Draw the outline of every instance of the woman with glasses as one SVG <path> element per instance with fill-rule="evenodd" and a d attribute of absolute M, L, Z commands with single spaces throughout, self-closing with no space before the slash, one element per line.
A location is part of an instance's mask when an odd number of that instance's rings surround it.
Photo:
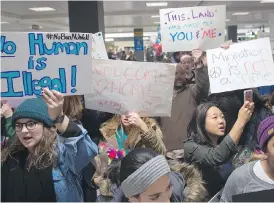
<path fill-rule="evenodd" d="M 97 155 L 97 147 L 91 140 L 85 129 L 73 122 L 71 122 L 69 118 L 63 114 L 63 109 L 64 99 L 62 94 L 54 90 L 43 89 L 43 98 L 28 99 L 21 103 L 13 114 L 12 121 L 16 134 L 12 143 L 6 150 L 2 151 L 1 186 L 1 201 L 8 202 L 47 202 L 66 201 L 83 202 L 83 192 L 81 186 L 81 171 L 87 165 L 91 158 Z"/>

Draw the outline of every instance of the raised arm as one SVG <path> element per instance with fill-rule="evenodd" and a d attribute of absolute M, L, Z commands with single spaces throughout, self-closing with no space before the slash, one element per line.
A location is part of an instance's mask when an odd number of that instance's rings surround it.
<path fill-rule="evenodd" d="M 245 126 L 250 119 L 252 115 L 254 108 L 254 103 L 246 102 L 239 111 L 238 118 L 228 135 L 224 139 L 219 145 L 212 147 L 205 145 L 201 145 L 196 143 L 192 140 L 187 140 L 184 144 L 185 154 L 185 158 L 188 162 L 193 163 L 191 162 L 197 163 L 203 166 L 216 166 L 221 165 L 228 161 L 228 160 L 237 150 L 237 145 L 239 141 Z"/>
<path fill-rule="evenodd" d="M 43 89 L 43 98 L 46 103 L 48 107 L 48 111 L 51 118 L 54 122 L 57 129 L 59 133 L 58 140 L 58 144 L 57 146 L 59 150 L 60 162 L 67 166 L 75 175 L 79 175 L 82 169 L 88 164 L 90 160 L 98 154 L 98 149 L 95 143 L 91 139 L 87 132 L 82 126 L 70 121 L 68 117 L 63 114 L 63 108 L 64 100 L 63 95 L 59 92 L 53 90 Z"/>
<path fill-rule="evenodd" d="M 209 79 L 208 75 L 207 64 L 205 54 L 203 51 L 199 50 L 193 50 L 192 53 L 193 59 L 194 57 L 195 73 L 195 84 L 191 85 L 191 90 L 192 94 L 195 99 L 196 103 L 199 104 L 202 100 L 208 96 L 209 92 Z"/>

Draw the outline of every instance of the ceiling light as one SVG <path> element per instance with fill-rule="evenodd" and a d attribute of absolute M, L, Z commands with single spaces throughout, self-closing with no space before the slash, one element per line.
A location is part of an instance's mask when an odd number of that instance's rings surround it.
<path fill-rule="evenodd" d="M 146 6 L 149 7 L 164 7 L 168 5 L 168 2 L 152 2 L 150 3 L 146 3 Z"/>
<path fill-rule="evenodd" d="M 9 24 L 9 22 L 7 22 L 3 21 L 3 22 L 0 23 L 2 24 Z"/>
<path fill-rule="evenodd" d="M 250 13 L 248 12 L 238 12 L 231 14 L 235 16 L 238 15 L 248 15 Z"/>
<path fill-rule="evenodd" d="M 252 28 L 254 26 L 250 25 L 246 25 L 245 28 Z"/>
<path fill-rule="evenodd" d="M 154 15 L 150 17 L 154 18 L 160 18 L 160 16 L 158 15 Z"/>
<path fill-rule="evenodd" d="M 230 20 L 231 19 L 226 19 L 226 22 L 229 22 Z"/>
<path fill-rule="evenodd" d="M 143 40 L 149 40 L 149 37 L 143 37 Z"/>
<path fill-rule="evenodd" d="M 33 8 L 29 8 L 29 10 L 32 10 L 38 12 L 53 11 L 55 11 L 55 9 L 50 7 L 35 7 Z"/>
<path fill-rule="evenodd" d="M 114 41 L 114 38 L 106 38 L 105 40 L 106 42 L 110 42 Z"/>
<path fill-rule="evenodd" d="M 160 22 L 154 22 L 154 24 L 160 24 Z"/>
<path fill-rule="evenodd" d="M 263 0 L 259 3 L 274 3 L 274 0 Z"/>

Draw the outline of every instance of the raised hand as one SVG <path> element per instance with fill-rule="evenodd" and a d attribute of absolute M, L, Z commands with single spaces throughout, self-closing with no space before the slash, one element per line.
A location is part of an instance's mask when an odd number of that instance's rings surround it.
<path fill-rule="evenodd" d="M 1 116 L 1 117 L 4 116 L 6 118 L 12 117 L 13 113 L 12 109 L 11 108 L 8 104 L 3 104 L 3 105 L 0 110 Z"/>
<path fill-rule="evenodd" d="M 55 90 L 49 90 L 48 88 L 44 88 L 42 94 L 43 98 L 48 107 L 48 111 L 49 115 L 50 116 L 52 120 L 54 120 L 62 115 L 63 115 L 63 110 L 64 98 L 63 94 Z"/>
<path fill-rule="evenodd" d="M 195 68 L 199 68 L 203 67 L 204 61 L 205 63 L 205 58 L 204 51 L 203 51 L 199 49 L 196 49 L 192 50 L 192 56 L 194 61 L 195 67 Z"/>
<path fill-rule="evenodd" d="M 220 47 L 224 49 L 228 49 L 232 44 L 233 43 L 232 40 L 230 40 L 226 42 L 220 46 Z"/>
<path fill-rule="evenodd" d="M 239 111 L 238 116 L 238 120 L 239 118 L 242 122 L 247 123 L 250 119 L 253 113 L 254 109 L 254 107 L 255 107 L 253 102 L 247 102 L 249 101 L 245 102 Z"/>

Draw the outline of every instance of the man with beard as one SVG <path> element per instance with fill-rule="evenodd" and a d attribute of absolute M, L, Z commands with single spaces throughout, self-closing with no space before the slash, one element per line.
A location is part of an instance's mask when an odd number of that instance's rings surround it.
<path fill-rule="evenodd" d="M 161 118 L 161 124 L 163 129 L 164 137 L 164 142 L 168 151 L 171 152 L 166 155 L 170 158 L 178 158 L 183 157 L 183 153 L 178 156 L 180 157 L 176 157 L 177 152 L 176 150 L 183 149 L 183 142 L 187 137 L 187 127 L 192 117 L 192 115 L 196 107 L 200 102 L 203 99 L 208 96 L 209 88 L 209 82 L 206 63 L 206 59 L 203 51 L 199 50 L 193 50 L 192 55 L 194 60 L 195 72 L 195 78 L 196 84 L 188 84 L 186 77 L 186 70 L 181 64 L 177 64 L 176 68 L 176 72 L 174 86 L 173 105 L 172 103 L 171 117 L 165 117 Z"/>

